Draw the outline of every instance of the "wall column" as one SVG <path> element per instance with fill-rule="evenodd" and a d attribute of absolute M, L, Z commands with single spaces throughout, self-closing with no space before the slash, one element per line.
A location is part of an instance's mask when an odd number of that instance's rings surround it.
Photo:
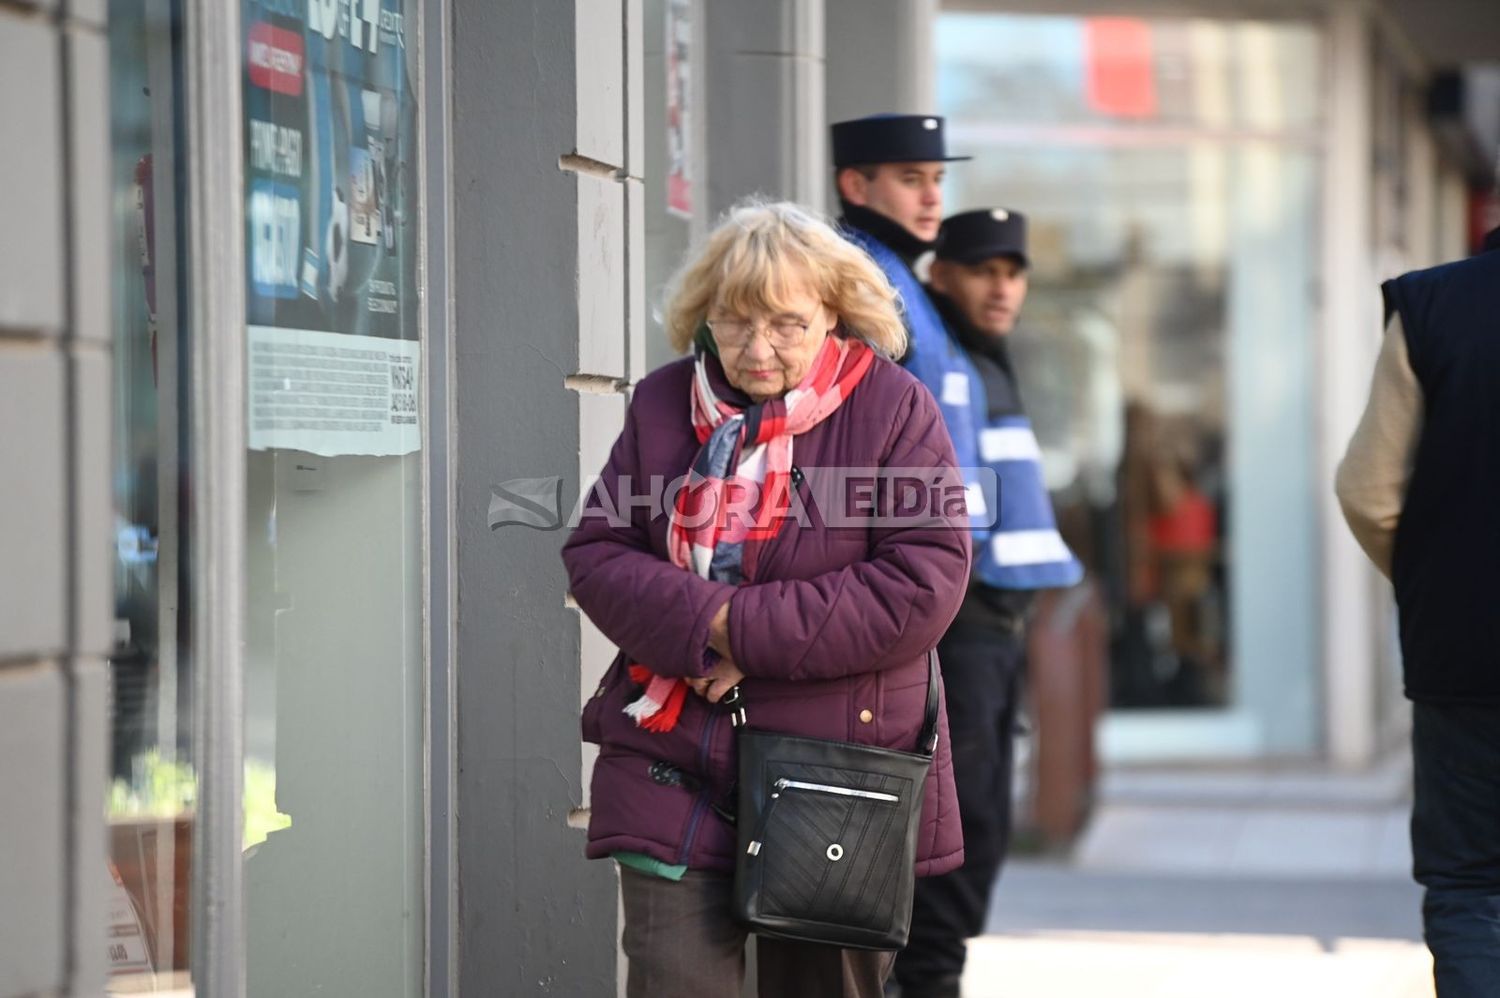
<path fill-rule="evenodd" d="M 582 474 L 597 471 L 622 423 L 627 387 L 644 368 L 640 0 L 452 0 L 452 121 L 451 135 L 453 358 L 451 370 L 457 756 L 458 977 L 460 994 L 603 996 L 617 993 L 617 884 L 612 865 L 583 860 L 585 764 L 577 720 L 583 692 L 607 664 L 608 648 L 570 604 L 559 552 Z M 558 524 L 492 526 L 492 499 L 516 479 L 561 479 L 562 507 Z"/>
<path fill-rule="evenodd" d="M 1370 374 L 1379 345 L 1380 299 L 1371 253 L 1371 184 L 1368 161 L 1371 138 L 1371 26 L 1365 4 L 1357 0 L 1338 0 L 1330 6 L 1327 22 L 1327 137 L 1323 189 L 1323 329 L 1317 377 L 1320 416 L 1317 482 L 1322 529 L 1323 658 L 1326 679 L 1324 712 L 1327 754 L 1337 766 L 1358 767 L 1373 761 L 1376 749 L 1375 573 L 1345 526 L 1332 486 L 1334 474 L 1368 396 Z"/>

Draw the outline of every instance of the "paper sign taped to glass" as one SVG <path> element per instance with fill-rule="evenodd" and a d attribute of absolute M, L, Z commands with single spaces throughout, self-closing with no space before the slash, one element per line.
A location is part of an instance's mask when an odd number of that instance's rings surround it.
<path fill-rule="evenodd" d="M 320 455 L 403 455 L 420 449 L 420 344 L 414 341 L 252 325 L 248 331 L 248 442 L 251 450 L 296 449 Z"/>

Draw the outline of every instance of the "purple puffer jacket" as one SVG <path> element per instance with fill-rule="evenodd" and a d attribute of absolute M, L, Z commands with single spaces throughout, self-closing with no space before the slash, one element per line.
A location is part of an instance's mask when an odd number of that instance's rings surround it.
<path fill-rule="evenodd" d="M 928 669 L 926 657 L 957 613 L 969 575 L 970 542 L 963 510 L 936 524 L 831 529 L 789 522 L 763 551 L 757 577 L 741 587 L 706 580 L 669 562 L 666 543 L 667 520 L 640 504 L 628 515 L 620 494 L 647 495 L 651 475 L 670 481 L 685 473 L 699 447 L 690 419 L 689 394 L 694 364 L 689 357 L 654 372 L 637 386 L 624 426 L 587 508 L 562 552 L 576 602 L 621 652 L 582 713 L 583 738 L 601 747 L 593 775 L 588 857 L 628 850 L 697 869 L 733 869 L 736 831 L 716 810 L 732 795 L 737 763 L 734 730 L 725 711 L 691 692 L 675 729 L 660 734 L 642 730 L 621 710 L 639 691 L 627 675 L 626 662 L 640 662 L 663 676 L 698 676 L 709 670 L 708 625 L 720 606 L 730 598 L 729 631 L 733 658 L 747 676 L 742 686 L 751 726 L 807 736 L 914 750 L 923 714 Z M 794 462 L 800 468 L 940 468 L 956 481 L 954 451 L 929 390 L 898 365 L 879 358 L 841 407 L 794 442 Z M 945 712 L 936 757 L 926 788 L 917 858 L 917 875 L 947 873 L 963 863 L 962 841 Z M 601 489 L 631 525 L 612 525 L 596 512 Z M 719 397 L 744 401 L 710 361 Z"/>

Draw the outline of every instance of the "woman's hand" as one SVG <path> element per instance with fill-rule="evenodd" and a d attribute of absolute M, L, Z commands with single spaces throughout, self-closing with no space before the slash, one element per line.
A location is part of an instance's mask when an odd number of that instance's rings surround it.
<path fill-rule="evenodd" d="M 720 658 L 708 675 L 687 680 L 688 685 L 697 693 L 715 704 L 743 678 L 744 674 L 733 661 L 730 647 L 729 632 L 729 601 L 725 601 L 710 621 L 708 645 Z"/>
<path fill-rule="evenodd" d="M 745 678 L 744 673 L 729 658 L 721 658 L 707 676 L 685 680 L 692 689 L 712 703 L 718 703 L 727 692 Z"/>

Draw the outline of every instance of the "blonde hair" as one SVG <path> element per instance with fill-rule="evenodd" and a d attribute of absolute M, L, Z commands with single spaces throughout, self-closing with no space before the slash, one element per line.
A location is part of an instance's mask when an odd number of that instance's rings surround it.
<path fill-rule="evenodd" d="M 687 352 L 715 302 L 736 315 L 783 313 L 798 283 L 804 282 L 838 318 L 844 333 L 863 340 L 879 353 L 894 359 L 903 355 L 908 344 L 899 296 L 883 272 L 863 250 L 841 237 L 831 224 L 814 211 L 793 203 L 748 199 L 735 205 L 679 270 L 668 286 L 664 325 L 671 345 L 679 353 Z"/>

